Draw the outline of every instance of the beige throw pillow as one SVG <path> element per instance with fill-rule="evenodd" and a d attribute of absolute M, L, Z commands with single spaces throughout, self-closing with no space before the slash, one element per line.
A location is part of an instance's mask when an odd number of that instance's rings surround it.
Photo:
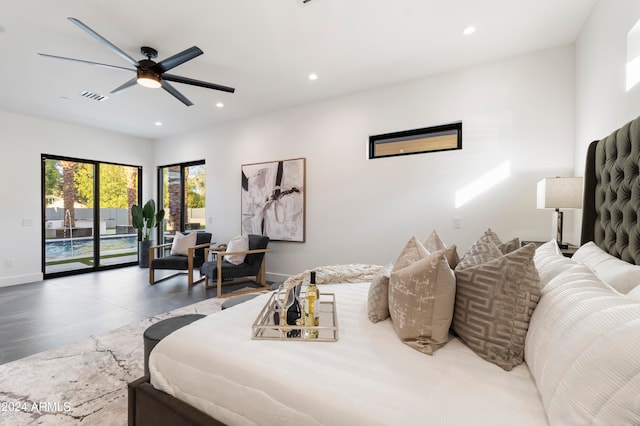
<path fill-rule="evenodd" d="M 197 233 L 193 232 L 186 234 L 182 234 L 177 231 L 173 238 L 172 246 L 170 252 L 171 255 L 181 255 L 188 256 L 188 248 L 196 245 Z"/>
<path fill-rule="evenodd" d="M 455 269 L 460 259 L 459 258 L 456 245 L 452 245 L 449 247 L 446 246 L 439 236 L 435 230 L 434 230 L 425 241 L 423 244 L 426 249 L 431 253 L 435 252 L 435 251 L 444 249 L 446 250 L 445 254 L 451 268 Z"/>
<path fill-rule="evenodd" d="M 425 253 L 426 249 L 413 238 L 409 243 L 392 269 L 389 284 L 389 311 L 395 329 L 401 341 L 411 347 L 423 353 L 430 354 L 446 343 L 451 322 L 455 297 L 455 276 L 446 259 L 444 250 L 439 250 L 432 254 Z M 423 256 L 413 262 L 407 262 L 408 253 Z M 420 244 L 417 248 L 415 243 Z"/>
<path fill-rule="evenodd" d="M 389 282 L 392 265 L 388 265 L 380 270 L 374 277 L 370 286 L 368 294 L 368 318 L 372 323 L 376 323 L 385 320 L 389 317 Z"/>
<path fill-rule="evenodd" d="M 446 246 L 434 229 L 431 233 L 423 243 L 424 247 L 431 253 L 436 251 L 441 250 L 448 248 Z"/>
<path fill-rule="evenodd" d="M 503 255 L 494 243 L 486 241 L 479 241 L 470 249 L 470 253 L 465 255 L 456 269 L 456 298 L 452 330 L 475 352 L 482 358 L 499 366 L 508 371 L 523 362 L 524 345 L 530 318 L 538 302 L 540 294 L 540 280 L 533 259 L 535 248 L 533 243 Z"/>
<path fill-rule="evenodd" d="M 246 251 L 249 249 L 248 244 L 248 238 L 241 235 L 238 235 L 232 239 L 227 246 L 226 252 L 229 253 Z M 244 262 L 246 254 L 236 254 L 234 255 L 225 255 L 224 260 L 235 265 L 238 265 Z"/>
<path fill-rule="evenodd" d="M 429 254 L 429 251 L 425 248 L 423 244 L 419 242 L 414 235 L 407 243 L 401 252 L 393 267 L 394 271 L 395 270 L 401 269 L 425 257 Z"/>

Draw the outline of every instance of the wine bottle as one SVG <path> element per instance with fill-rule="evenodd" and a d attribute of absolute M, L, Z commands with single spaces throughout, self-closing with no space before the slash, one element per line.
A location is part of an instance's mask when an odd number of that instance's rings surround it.
<path fill-rule="evenodd" d="M 288 299 L 293 301 L 287 310 L 286 313 L 285 321 L 287 325 L 294 325 L 298 324 L 297 320 L 303 316 L 302 309 L 298 299 L 298 295 L 300 291 L 301 284 L 290 289 L 288 295 Z M 280 317 L 281 311 L 276 309 L 273 315 L 274 319 L 274 324 L 285 324 L 280 321 Z M 287 337 L 300 337 L 300 330 L 293 330 L 287 331 Z"/>
<path fill-rule="evenodd" d="M 309 327 L 311 326 L 315 327 L 319 325 L 319 291 L 316 284 L 316 275 L 315 271 L 311 271 L 309 285 L 306 292 L 305 315 L 304 314 L 305 322 L 305 326 Z M 305 338 L 318 338 L 318 330 L 307 329 L 305 332 Z"/>
<path fill-rule="evenodd" d="M 287 311 L 287 325 L 295 325 L 299 324 L 298 320 L 302 318 L 303 314 L 301 305 L 300 305 L 298 296 L 301 289 L 302 284 L 298 284 L 298 285 L 291 289 L 294 299 L 293 303 Z M 292 338 L 300 337 L 301 331 L 298 329 L 293 329 L 287 333 L 287 337 Z"/>

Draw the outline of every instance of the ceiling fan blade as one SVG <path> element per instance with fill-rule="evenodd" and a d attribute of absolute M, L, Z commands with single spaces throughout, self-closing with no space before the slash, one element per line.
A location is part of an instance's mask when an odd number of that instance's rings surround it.
<path fill-rule="evenodd" d="M 106 64 L 89 61 L 71 58 L 53 55 L 42 53 L 38 53 L 38 55 L 48 58 L 58 59 L 77 62 L 92 65 L 108 68 L 115 69 L 130 71 L 136 71 L 135 69 Z"/>
<path fill-rule="evenodd" d="M 187 49 L 170 57 L 163 60 L 152 67 L 153 71 L 154 71 L 160 74 L 186 62 L 198 56 L 203 54 L 203 51 L 194 45 L 193 47 Z"/>
<path fill-rule="evenodd" d="M 135 77 L 130 80 L 126 82 L 117 88 L 111 91 L 110 93 L 115 94 L 113 93 L 118 93 L 124 90 L 137 84 L 137 77 Z"/>
<path fill-rule="evenodd" d="M 164 89 L 187 106 L 191 106 L 194 104 L 193 103 L 168 82 L 163 80 L 162 79 L 161 84 L 163 89 Z"/>
<path fill-rule="evenodd" d="M 230 87 L 198 80 L 171 74 L 162 74 L 162 79 L 174 82 L 192 85 L 207 88 L 226 92 L 233 93 L 235 92 L 235 88 Z"/>
<path fill-rule="evenodd" d="M 135 67 L 137 67 L 139 63 L 125 52 L 113 44 L 76 18 L 68 17 L 68 21 L 69 20 L 76 25 L 86 32 L 98 41 L 112 50 L 124 59 L 130 64 Z"/>

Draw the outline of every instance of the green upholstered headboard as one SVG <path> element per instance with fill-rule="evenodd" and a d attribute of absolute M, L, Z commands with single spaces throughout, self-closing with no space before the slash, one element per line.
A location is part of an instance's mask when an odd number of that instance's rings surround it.
<path fill-rule="evenodd" d="M 640 117 L 628 123 L 605 138 L 591 143 L 588 150 L 585 168 L 583 214 L 581 244 L 592 241 L 609 254 L 634 264 L 640 264 Z"/>

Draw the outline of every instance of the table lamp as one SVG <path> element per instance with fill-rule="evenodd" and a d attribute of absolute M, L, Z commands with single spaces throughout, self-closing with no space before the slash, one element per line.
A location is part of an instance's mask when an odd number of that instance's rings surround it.
<path fill-rule="evenodd" d="M 559 246 L 562 250 L 568 248 L 568 244 L 563 243 L 563 212 L 559 209 L 578 209 L 582 208 L 583 185 L 583 177 L 554 177 L 552 178 L 545 178 L 537 183 L 537 209 L 555 209 L 557 216 L 557 235 L 556 239 Z"/>

